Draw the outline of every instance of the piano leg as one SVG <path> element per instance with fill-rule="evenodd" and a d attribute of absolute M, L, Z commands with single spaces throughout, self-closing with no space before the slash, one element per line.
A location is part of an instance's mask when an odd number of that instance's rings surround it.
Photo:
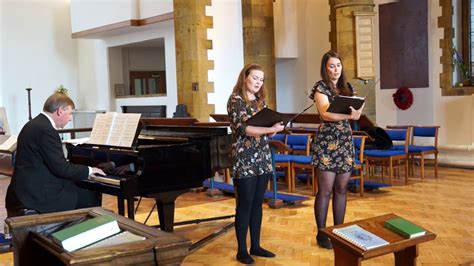
<path fill-rule="evenodd" d="M 174 201 L 172 202 L 161 202 L 158 200 L 156 200 L 157 205 L 158 215 L 160 223 L 160 229 L 163 231 L 169 232 L 173 232 L 174 212 L 175 205 Z"/>
<path fill-rule="evenodd" d="M 123 198 L 119 196 L 117 196 L 117 206 L 119 215 L 125 216 L 124 215 L 124 198 Z"/>
<path fill-rule="evenodd" d="M 135 211 L 134 206 L 134 197 L 131 197 L 126 199 L 127 201 L 127 217 L 130 219 L 134 220 L 134 215 Z M 117 197 L 117 207 L 119 215 L 125 216 L 125 203 L 124 205 L 125 198 L 118 196 Z"/>
<path fill-rule="evenodd" d="M 176 198 L 180 195 L 184 193 L 188 192 L 188 190 L 180 190 L 176 191 L 165 192 L 153 195 L 149 197 L 154 197 L 157 205 L 158 216 L 160 224 L 160 230 L 168 232 L 173 232 L 174 215 L 175 203 Z"/>
<path fill-rule="evenodd" d="M 134 220 L 134 215 L 135 211 L 134 206 L 134 197 L 132 197 L 127 199 L 127 212 L 128 218 Z"/>

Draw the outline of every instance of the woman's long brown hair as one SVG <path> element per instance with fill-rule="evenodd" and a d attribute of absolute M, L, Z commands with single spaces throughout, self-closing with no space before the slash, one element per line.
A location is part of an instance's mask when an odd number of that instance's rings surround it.
<path fill-rule="evenodd" d="M 257 64 L 247 64 L 241 71 L 239 75 L 236 83 L 233 89 L 233 93 L 235 93 L 241 95 L 244 99 L 246 103 L 249 103 L 250 101 L 247 96 L 245 85 L 245 81 L 246 79 L 253 70 L 258 70 L 264 72 L 263 67 Z M 265 90 L 265 84 L 264 81 L 260 89 L 255 95 L 257 99 L 257 103 L 258 109 L 262 109 L 263 108 L 263 104 L 265 100 L 266 95 Z"/>
<path fill-rule="evenodd" d="M 336 87 L 334 85 L 332 81 L 331 81 L 327 72 L 326 65 L 329 59 L 332 58 L 336 58 L 340 60 L 342 65 L 343 65 L 340 55 L 333 51 L 329 51 L 323 55 L 321 62 L 321 67 L 320 71 L 321 77 L 325 84 L 331 88 L 336 94 L 341 95 L 349 96 L 353 96 L 353 92 L 351 90 L 348 86 L 348 85 L 344 70 L 344 67 L 342 67 L 341 75 L 338 80 Z M 339 90 L 339 93 L 336 92 Z"/>

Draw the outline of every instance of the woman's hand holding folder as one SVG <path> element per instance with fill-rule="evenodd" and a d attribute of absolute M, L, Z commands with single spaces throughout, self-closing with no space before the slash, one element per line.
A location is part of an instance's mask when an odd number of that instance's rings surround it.
<path fill-rule="evenodd" d="M 275 131 L 274 132 L 267 135 L 270 137 L 271 137 L 275 136 L 278 132 L 282 131 L 285 127 L 285 124 L 284 126 L 283 121 L 275 123 L 271 128 Z"/>
<path fill-rule="evenodd" d="M 362 106 L 358 109 L 357 110 L 355 109 L 351 106 L 349 107 L 351 111 L 349 118 L 351 120 L 359 120 L 360 117 L 362 113 L 362 111 L 365 105 L 365 101 Z"/>

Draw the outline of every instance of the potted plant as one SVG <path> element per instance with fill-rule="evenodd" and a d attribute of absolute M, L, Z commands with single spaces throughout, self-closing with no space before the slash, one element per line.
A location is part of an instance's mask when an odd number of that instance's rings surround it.
<path fill-rule="evenodd" d="M 60 84 L 55 91 L 57 93 L 62 93 L 68 95 L 68 89 L 63 86 L 63 84 Z"/>
<path fill-rule="evenodd" d="M 461 79 L 459 83 L 458 81 L 458 86 L 471 86 L 470 73 L 468 64 L 466 63 L 461 55 L 453 45 L 452 51 L 453 65 L 454 68 L 456 68 L 461 77 Z"/>

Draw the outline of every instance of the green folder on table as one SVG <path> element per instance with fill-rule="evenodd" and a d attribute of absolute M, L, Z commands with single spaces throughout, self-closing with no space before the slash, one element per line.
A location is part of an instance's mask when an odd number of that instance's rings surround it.
<path fill-rule="evenodd" d="M 407 238 L 412 238 L 420 236 L 425 235 L 426 231 L 422 228 L 402 218 L 393 218 L 395 219 L 390 219 L 385 221 L 383 226 Z"/>
<path fill-rule="evenodd" d="M 62 246 L 67 251 L 71 252 L 121 232 L 121 230 L 115 218 L 108 215 L 102 215 L 87 220 L 56 232 L 51 235 L 54 242 Z"/>

